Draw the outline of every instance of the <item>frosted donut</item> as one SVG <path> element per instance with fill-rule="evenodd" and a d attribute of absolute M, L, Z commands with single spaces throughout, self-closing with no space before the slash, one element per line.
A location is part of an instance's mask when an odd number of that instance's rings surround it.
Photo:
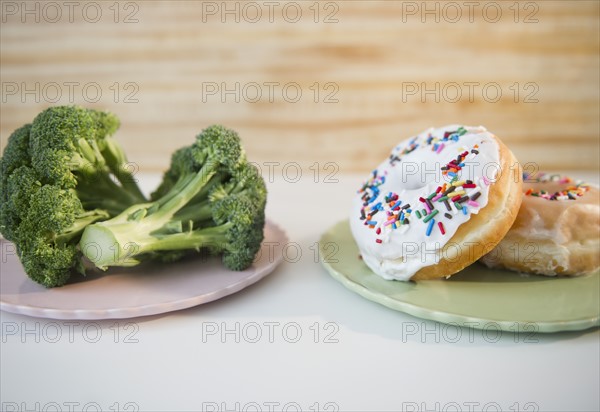
<path fill-rule="evenodd" d="M 350 217 L 350 226 L 364 262 L 376 274 L 388 280 L 423 280 L 450 276 L 472 263 L 494 248 L 511 226 L 516 217 L 521 201 L 522 176 L 518 164 L 511 151 L 495 136 L 482 127 L 452 125 L 429 130 L 403 141 L 394 148 L 388 158 L 376 168 L 354 197 Z"/>
<path fill-rule="evenodd" d="M 563 275 L 579 275 L 597 270 L 600 266 L 600 202 L 598 189 L 581 182 L 576 182 L 567 177 L 538 173 L 524 177 L 523 194 L 523 201 L 516 220 L 505 237 L 492 252 L 483 257 L 481 261 L 489 267 L 510 269 L 516 271 L 550 276 Z"/>

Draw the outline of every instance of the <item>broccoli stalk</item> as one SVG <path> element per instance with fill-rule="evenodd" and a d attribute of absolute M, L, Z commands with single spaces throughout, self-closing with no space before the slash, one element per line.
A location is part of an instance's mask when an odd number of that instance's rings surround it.
<path fill-rule="evenodd" d="M 48 109 L 38 115 L 33 122 L 18 129 L 10 136 L 0 162 L 0 230 L 7 239 L 15 243 L 19 257 L 29 277 L 47 287 L 62 286 L 69 278 L 74 268 L 83 273 L 82 257 L 78 245 L 82 233 L 88 225 L 115 215 L 133 204 L 146 201 L 129 173 L 123 173 L 127 165 L 124 152 L 109 136 L 120 126 L 117 118 L 109 114 L 81 108 L 62 106 Z"/>
<path fill-rule="evenodd" d="M 84 231 L 80 244 L 82 252 L 101 270 L 111 266 L 134 266 L 148 258 L 158 257 L 164 260 L 175 260 L 188 251 L 204 249 L 223 255 L 223 262 L 229 269 L 242 270 L 250 266 L 263 238 L 264 212 L 266 193 L 264 182 L 254 167 L 246 162 L 239 138 L 236 133 L 221 126 L 211 126 L 198 135 L 195 144 L 178 151 L 173 155 L 171 167 L 166 173 L 163 182 L 153 197 L 154 201 L 132 206 L 114 218 L 90 225 Z"/>

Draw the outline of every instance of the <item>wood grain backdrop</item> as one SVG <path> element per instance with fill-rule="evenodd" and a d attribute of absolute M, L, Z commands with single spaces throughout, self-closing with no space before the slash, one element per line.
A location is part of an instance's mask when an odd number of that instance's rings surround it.
<path fill-rule="evenodd" d="M 316 167 L 332 170 L 328 162 L 335 162 L 342 171 L 367 171 L 383 159 L 397 141 L 432 126 L 454 123 L 485 125 L 511 147 L 521 162 L 536 162 L 544 169 L 599 169 L 599 1 L 479 2 L 324 1 L 222 2 L 171 1 L 93 2 L 23 2 L 3 1 L 0 33 L 2 97 L 0 134 L 3 146 L 13 129 L 30 120 L 40 110 L 52 104 L 76 103 L 114 111 L 123 121 L 118 137 L 141 170 L 161 170 L 167 166 L 169 152 L 189 142 L 198 131 L 212 123 L 222 123 L 240 131 L 250 157 L 257 162 L 296 162 L 307 170 Z"/>

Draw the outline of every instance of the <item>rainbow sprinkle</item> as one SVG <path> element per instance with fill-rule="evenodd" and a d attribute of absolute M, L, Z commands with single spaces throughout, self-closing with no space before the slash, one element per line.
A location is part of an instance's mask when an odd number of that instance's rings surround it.
<path fill-rule="evenodd" d="M 433 226 L 435 223 L 435 219 L 432 219 L 429 223 L 429 224 L 426 230 L 426 236 L 430 236 L 432 231 Z"/>
<path fill-rule="evenodd" d="M 439 221 L 438 224 L 438 226 L 442 235 L 445 235 L 445 229 L 443 223 L 444 222 Z"/>

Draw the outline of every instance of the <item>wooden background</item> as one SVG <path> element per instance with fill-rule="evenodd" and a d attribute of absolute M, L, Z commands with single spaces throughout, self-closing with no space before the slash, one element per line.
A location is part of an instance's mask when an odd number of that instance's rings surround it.
<path fill-rule="evenodd" d="M 371 170 L 399 140 L 432 126 L 454 123 L 484 125 L 507 142 L 522 163 L 535 161 L 544 169 L 568 169 L 599 170 L 599 1 L 475 2 L 470 7 L 463 2 L 340 1 L 336 2 L 197 2 L 191 1 L 75 2 L 75 6 L 3 1 L 0 45 L 2 92 L 0 135 L 3 147 L 10 133 L 48 105 L 75 103 L 114 111 L 123 121 L 117 136 L 141 170 L 161 170 L 168 165 L 170 151 L 188 143 L 199 130 L 212 123 L 221 123 L 239 130 L 251 159 L 258 162 L 296 162 L 307 170 L 317 167 L 331 171 L 333 161 L 344 172 Z M 293 103 L 299 88 L 303 97 Z"/>

